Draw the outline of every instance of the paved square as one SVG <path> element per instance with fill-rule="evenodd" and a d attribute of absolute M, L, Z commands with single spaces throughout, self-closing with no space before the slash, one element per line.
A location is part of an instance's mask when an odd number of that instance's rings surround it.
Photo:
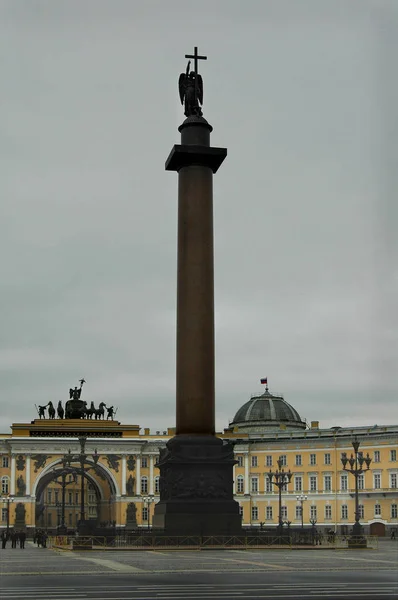
<path fill-rule="evenodd" d="M 153 551 L 94 551 L 78 552 L 38 548 L 29 541 L 25 550 L 8 548 L 0 551 L 2 599 L 91 598 L 98 600 L 169 598 L 203 599 L 220 598 L 348 598 L 396 598 L 398 594 L 397 574 L 398 558 L 398 542 L 383 540 L 377 550 L 289 550 L 285 549 L 249 550 Z"/>

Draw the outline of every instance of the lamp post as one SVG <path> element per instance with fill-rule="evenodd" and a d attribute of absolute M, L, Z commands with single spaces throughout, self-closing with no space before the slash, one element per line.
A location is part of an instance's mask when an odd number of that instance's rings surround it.
<path fill-rule="evenodd" d="M 85 497 L 84 478 L 85 472 L 94 467 L 95 468 L 99 460 L 99 456 L 96 449 L 90 457 L 86 454 L 85 449 L 87 439 L 84 435 L 78 438 L 80 446 L 80 453 L 76 455 L 72 455 L 71 451 L 69 450 L 67 455 L 63 456 L 63 461 L 69 468 L 72 462 L 79 462 L 81 468 L 73 468 L 81 477 L 81 492 L 80 513 L 79 532 L 84 532 L 85 526 Z M 86 458 L 91 458 L 93 462 L 88 461 Z M 85 468 L 86 463 L 89 467 Z"/>
<path fill-rule="evenodd" d="M 300 507 L 301 525 L 302 530 L 304 527 L 303 505 L 303 503 L 307 500 L 307 496 L 302 493 L 301 494 L 296 496 L 298 502 L 300 502 Z"/>
<path fill-rule="evenodd" d="M 144 505 L 146 504 L 147 509 L 148 513 L 148 531 L 150 528 L 150 506 L 155 500 L 155 499 L 153 495 L 146 495 L 148 496 L 144 496 L 143 499 Z"/>
<path fill-rule="evenodd" d="M 54 472 L 56 474 L 56 478 L 54 479 L 54 483 L 61 486 L 62 499 L 61 504 L 61 522 L 57 525 L 61 533 L 66 533 L 67 529 L 65 521 L 65 508 L 66 500 L 65 502 L 66 487 L 72 483 L 77 484 L 77 471 L 72 467 L 68 466 L 68 459 L 64 456 L 62 460 L 62 469 L 58 470 L 55 469 Z M 72 479 L 68 481 L 66 479 L 68 475 L 73 475 Z"/>
<path fill-rule="evenodd" d="M 6 495 L 8 496 L 3 496 L 3 500 L 6 504 L 6 529 L 8 535 L 10 524 L 10 503 L 14 502 L 14 496 L 10 494 Z"/>
<path fill-rule="evenodd" d="M 352 532 L 352 538 L 357 538 L 353 545 L 366 545 L 366 541 L 363 537 L 363 529 L 359 519 L 359 504 L 358 481 L 359 476 L 366 470 L 369 470 L 370 464 L 372 460 L 369 456 L 368 452 L 365 458 L 362 452 L 359 452 L 360 443 L 356 436 L 352 442 L 354 452 L 349 459 L 346 452 L 342 453 L 341 460 L 344 470 L 351 473 L 355 479 L 355 521 Z M 363 468 L 365 464 L 367 468 Z M 346 467 L 348 463 L 349 468 Z"/>
<path fill-rule="evenodd" d="M 290 482 L 293 475 L 290 470 L 290 468 L 288 472 L 284 472 L 282 458 L 280 457 L 277 462 L 278 468 L 274 473 L 272 470 L 269 471 L 268 476 L 270 483 L 278 487 L 279 493 L 279 507 L 278 524 L 279 534 L 281 534 L 283 529 L 282 508 L 282 489 L 286 487 Z"/>

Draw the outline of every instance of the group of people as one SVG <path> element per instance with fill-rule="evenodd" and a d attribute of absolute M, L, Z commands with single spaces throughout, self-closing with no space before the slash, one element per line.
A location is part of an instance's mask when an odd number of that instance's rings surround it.
<path fill-rule="evenodd" d="M 11 529 L 9 530 L 3 530 L 0 537 L 1 537 L 2 549 L 6 549 L 7 543 L 10 539 L 11 543 L 11 548 L 16 548 L 18 544 L 21 549 L 25 549 L 26 533 L 24 530 L 19 530 Z"/>
<path fill-rule="evenodd" d="M 35 543 L 37 543 L 37 547 L 41 547 L 46 548 L 47 546 L 47 541 L 48 537 L 47 533 L 43 530 L 41 529 L 37 529 L 34 534 L 33 541 Z"/>

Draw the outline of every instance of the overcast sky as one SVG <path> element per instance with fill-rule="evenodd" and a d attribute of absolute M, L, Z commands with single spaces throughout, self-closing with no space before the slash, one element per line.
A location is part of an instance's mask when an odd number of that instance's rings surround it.
<path fill-rule="evenodd" d="M 259 378 L 268 376 L 270 392 L 283 394 L 304 419 L 320 421 L 321 426 L 397 424 L 398 292 L 397 262 L 398 2 L 379 0 L 140 1 L 128 0 L 0 0 L 0 193 L 2 229 L 0 240 L 1 329 L 0 334 L 1 431 L 8 432 L 10 424 L 35 418 L 35 404 L 68 400 L 68 389 L 85 376 L 84 400 L 116 405 L 120 421 L 160 429 L 175 425 L 175 368 L 177 175 L 163 169 L 172 144 L 179 143 L 178 126 L 184 118 L 177 91 L 177 79 L 195 45 L 209 58 L 199 66 L 204 80 L 204 115 L 213 126 L 212 145 L 228 147 L 228 156 L 214 180 L 216 329 L 216 427 L 221 430 L 253 393 L 263 393 Z"/>

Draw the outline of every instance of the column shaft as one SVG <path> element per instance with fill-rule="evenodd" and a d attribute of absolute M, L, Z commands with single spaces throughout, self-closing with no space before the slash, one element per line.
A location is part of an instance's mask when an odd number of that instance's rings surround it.
<path fill-rule="evenodd" d="M 27 455 L 26 458 L 26 496 L 30 496 L 31 492 L 30 485 L 31 485 L 30 474 L 31 466 L 31 462 L 30 455 Z"/>
<path fill-rule="evenodd" d="M 249 494 L 249 455 L 245 453 L 244 458 L 244 494 L 247 495 Z"/>
<path fill-rule="evenodd" d="M 188 166 L 179 170 L 178 239 L 177 306 L 177 378 L 176 434 L 215 434 L 214 369 L 214 283 L 213 228 L 212 173 L 210 168 L 201 166 Z"/>
<path fill-rule="evenodd" d="M 150 455 L 149 458 L 149 495 L 153 496 L 154 492 L 154 479 L 153 475 L 154 459 L 153 455 Z"/>
<path fill-rule="evenodd" d="M 141 466 L 141 456 L 137 454 L 136 461 L 136 495 L 140 495 L 141 493 L 141 472 L 140 474 Z"/>
<path fill-rule="evenodd" d="M 14 454 L 12 454 L 11 457 L 11 472 L 10 489 L 10 493 L 11 495 L 15 495 L 16 472 L 16 458 Z"/>
<path fill-rule="evenodd" d="M 126 495 L 126 457 L 124 454 L 122 457 L 122 488 L 121 493 L 122 495 Z"/>

